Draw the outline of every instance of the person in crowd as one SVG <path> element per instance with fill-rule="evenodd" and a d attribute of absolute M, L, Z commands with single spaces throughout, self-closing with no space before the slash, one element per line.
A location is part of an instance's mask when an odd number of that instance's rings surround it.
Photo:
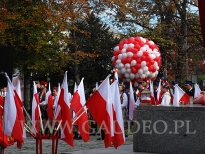
<path fill-rule="evenodd" d="M 46 90 L 47 86 L 47 82 L 45 81 L 40 81 L 40 92 L 37 94 L 39 94 L 40 108 L 41 112 L 41 116 L 43 124 L 43 126 L 45 126 L 48 119 L 47 108 L 47 103 L 45 99 L 46 97 L 47 88 Z M 47 131 L 46 133 L 48 133 Z"/>
<path fill-rule="evenodd" d="M 2 87 L 0 93 L 0 94 L 4 99 L 6 97 L 7 89 L 7 87 Z"/>
<path fill-rule="evenodd" d="M 178 85 L 178 80 L 172 81 L 172 84 L 170 86 L 170 91 L 173 96 L 174 94 L 175 85 Z"/>
<path fill-rule="evenodd" d="M 41 85 L 39 81 L 35 81 L 36 86 L 38 94 L 41 90 Z"/>
<path fill-rule="evenodd" d="M 172 100 L 171 94 L 169 89 L 170 89 L 168 82 L 164 82 L 162 85 L 162 90 L 161 88 L 162 93 L 162 97 L 161 104 L 163 106 L 169 106 L 173 103 L 171 102 Z"/>
<path fill-rule="evenodd" d="M 186 80 L 185 85 L 186 90 L 185 91 L 189 96 L 194 97 L 195 89 L 193 86 L 193 85 L 192 81 L 187 81 Z"/>
<path fill-rule="evenodd" d="M 0 145 L 1 149 L 0 152 L 1 154 L 5 154 L 6 150 L 7 147 L 12 145 L 14 144 L 14 140 L 13 138 L 8 136 L 4 134 L 4 129 L 3 125 L 4 119 L 3 120 L 4 108 L 4 100 L 5 100 L 0 94 L 0 135 L 1 133 L 0 138 Z"/>
<path fill-rule="evenodd" d="M 128 97 L 126 93 L 125 92 L 125 86 L 121 84 L 119 86 L 120 98 L 121 102 L 122 114 L 124 122 L 125 137 L 129 136 L 128 135 L 127 133 L 128 125 L 128 111 L 127 107 L 128 103 Z"/>
<path fill-rule="evenodd" d="M 155 102 L 157 99 L 157 94 L 159 83 L 157 82 L 153 82 L 153 86 L 154 94 Z"/>
<path fill-rule="evenodd" d="M 149 89 L 149 81 L 144 79 L 145 80 L 140 81 L 142 82 L 142 87 L 143 85 L 144 89 Z"/>

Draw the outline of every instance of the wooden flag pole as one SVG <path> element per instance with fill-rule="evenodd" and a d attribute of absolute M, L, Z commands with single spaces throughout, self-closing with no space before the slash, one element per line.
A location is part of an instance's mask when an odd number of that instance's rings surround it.
<path fill-rule="evenodd" d="M 42 120 L 40 108 L 39 104 L 38 103 L 38 108 L 40 116 L 40 124 L 42 131 L 43 136 L 44 134 L 44 130 Z M 40 133 L 39 132 L 39 134 L 40 134 Z"/>

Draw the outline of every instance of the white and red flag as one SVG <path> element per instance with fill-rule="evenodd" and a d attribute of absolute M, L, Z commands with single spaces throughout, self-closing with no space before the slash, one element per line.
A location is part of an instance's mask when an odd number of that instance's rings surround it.
<path fill-rule="evenodd" d="M 157 105 L 155 103 L 154 90 L 153 85 L 153 81 L 150 80 L 150 88 L 151 96 L 150 94 L 151 100 L 151 104 L 153 105 Z"/>
<path fill-rule="evenodd" d="M 33 124 L 31 129 L 32 133 L 36 135 L 36 133 L 38 133 L 40 129 L 40 124 L 39 122 L 41 113 L 38 111 L 40 111 L 39 108 L 40 101 L 39 100 L 39 96 L 37 90 L 37 88 L 35 82 L 33 82 L 34 86 L 33 84 L 33 92 L 32 107 L 32 117 L 31 115 L 32 124 Z"/>
<path fill-rule="evenodd" d="M 111 88 L 111 100 L 113 108 L 113 116 L 114 136 L 112 136 L 112 142 L 115 148 L 117 148 L 123 144 L 124 144 L 125 140 L 124 128 L 124 124 L 123 120 L 122 113 L 121 103 L 119 90 L 118 85 L 118 81 L 116 80 L 112 83 Z"/>
<path fill-rule="evenodd" d="M 198 97 L 198 95 L 199 97 L 201 93 L 201 89 L 200 89 L 198 84 L 196 82 L 194 85 L 195 92 L 194 90 L 194 98 Z"/>
<path fill-rule="evenodd" d="M 23 133 L 24 131 L 25 119 L 22 108 L 23 106 L 23 104 L 18 95 L 7 74 L 5 74 L 7 79 L 7 94 L 5 98 L 4 111 L 4 134 L 5 134 L 14 138 L 17 142 L 17 147 L 20 148 L 21 148 L 23 143 L 24 143 Z"/>
<path fill-rule="evenodd" d="M 190 99 L 189 95 L 184 92 L 178 85 L 175 85 L 175 90 L 174 88 L 175 92 L 174 90 L 174 97 L 173 95 L 174 99 L 173 102 L 173 106 L 179 106 L 180 101 L 181 102 L 185 104 L 188 104 Z"/>
<path fill-rule="evenodd" d="M 136 107 L 135 101 L 134 98 L 134 94 L 132 86 L 132 83 L 130 82 L 129 98 L 129 119 L 132 120 L 133 120 L 133 113 Z"/>
<path fill-rule="evenodd" d="M 45 98 L 47 106 L 47 113 L 49 120 L 51 120 L 52 121 L 54 117 L 53 111 L 53 107 L 54 103 L 51 90 L 50 87 L 50 82 L 49 84 L 49 88 L 46 94 L 46 98 Z"/>
<path fill-rule="evenodd" d="M 61 127 L 62 125 L 61 134 L 61 139 L 73 147 L 74 147 L 73 133 L 72 128 L 72 121 L 70 107 L 70 103 L 71 97 L 69 95 L 67 79 L 67 72 L 66 70 L 64 77 L 63 82 L 61 86 L 61 90 L 59 99 L 58 104 L 60 106 L 61 110 Z"/>
<path fill-rule="evenodd" d="M 112 106 L 110 94 L 110 81 L 109 79 L 110 75 L 107 76 L 107 77 L 101 84 L 96 91 L 92 94 L 88 100 L 87 99 L 86 105 L 89 111 L 93 117 L 93 120 L 96 121 L 101 128 L 104 132 L 105 136 L 104 140 L 104 144 L 106 148 L 111 146 L 111 137 L 113 133 L 113 123 Z"/>
<path fill-rule="evenodd" d="M 90 137 L 90 133 L 89 128 L 88 118 L 85 107 L 84 106 L 86 101 L 85 96 L 83 80 L 85 78 L 83 78 L 78 86 L 78 87 L 73 96 L 70 103 L 71 105 L 71 107 L 75 113 L 77 117 L 75 118 L 78 118 L 75 123 L 78 127 L 78 131 L 79 131 L 81 136 L 84 141 L 85 142 L 89 141 Z"/>
<path fill-rule="evenodd" d="M 56 98 L 55 98 L 53 107 L 55 112 L 54 113 L 54 119 L 57 120 L 61 120 L 61 108 L 59 104 L 58 104 L 61 91 L 61 88 L 59 83 L 58 85 L 58 92 Z"/>

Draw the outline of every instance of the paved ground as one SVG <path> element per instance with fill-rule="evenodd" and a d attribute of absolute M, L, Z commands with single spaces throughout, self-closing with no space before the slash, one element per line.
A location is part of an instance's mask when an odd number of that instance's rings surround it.
<path fill-rule="evenodd" d="M 126 138 L 126 140 L 125 144 L 116 149 L 114 147 L 104 148 L 104 144 L 103 140 L 98 140 L 96 139 L 100 137 L 98 136 L 91 136 L 91 139 L 86 143 L 85 143 L 81 140 L 73 140 L 75 141 L 74 146 L 74 148 L 73 148 L 62 140 L 59 140 L 58 149 L 58 154 L 92 154 L 90 153 L 97 154 L 115 154 L 113 153 L 122 154 L 126 153 L 130 154 L 134 154 L 133 149 L 133 137 L 134 136 L 130 135 Z M 16 144 L 7 148 L 6 154 L 35 154 L 35 139 L 34 139 L 28 135 L 27 134 L 27 138 L 21 150 L 16 147 Z M 51 146 L 51 140 L 43 140 L 43 154 L 51 154 L 52 147 Z"/>

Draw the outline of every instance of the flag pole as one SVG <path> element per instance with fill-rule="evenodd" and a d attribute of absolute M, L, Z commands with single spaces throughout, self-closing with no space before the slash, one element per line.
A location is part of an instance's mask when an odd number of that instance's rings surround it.
<path fill-rule="evenodd" d="M 36 132 L 37 133 L 38 133 L 30 117 L 24 106 L 23 105 L 23 109 L 27 116 L 32 125 Z"/>
<path fill-rule="evenodd" d="M 38 103 L 38 108 L 40 116 L 40 124 L 42 131 L 43 136 L 44 134 L 44 132 L 42 120 L 40 108 L 39 104 Z"/>
<path fill-rule="evenodd" d="M 85 112 L 89 109 L 87 107 L 78 117 L 74 116 L 77 118 L 73 118 L 72 126 Z"/>

